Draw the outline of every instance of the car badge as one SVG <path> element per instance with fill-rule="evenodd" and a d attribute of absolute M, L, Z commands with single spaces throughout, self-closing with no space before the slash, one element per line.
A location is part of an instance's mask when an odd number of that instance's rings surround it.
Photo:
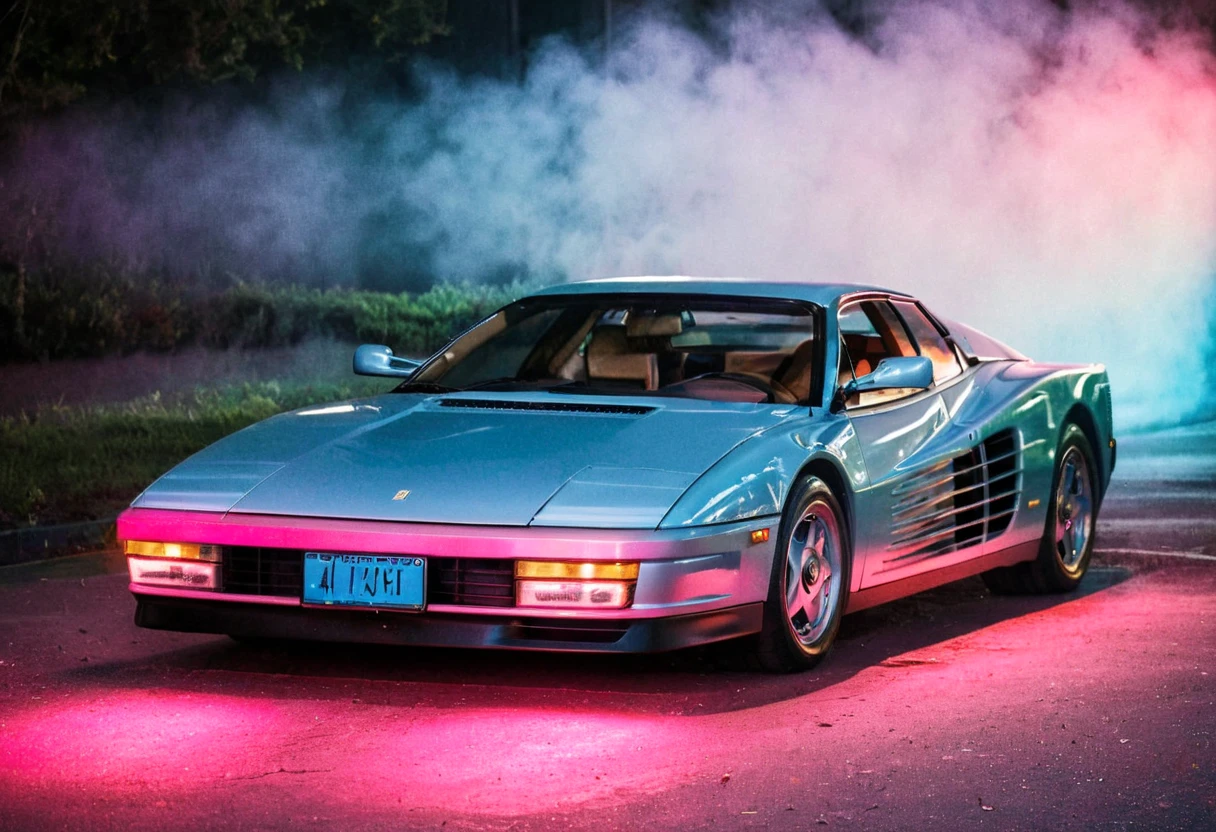
<path fill-rule="evenodd" d="M 400 501 L 406 499 L 411 491 L 408 490 L 400 490 L 391 498 L 395 501 Z"/>

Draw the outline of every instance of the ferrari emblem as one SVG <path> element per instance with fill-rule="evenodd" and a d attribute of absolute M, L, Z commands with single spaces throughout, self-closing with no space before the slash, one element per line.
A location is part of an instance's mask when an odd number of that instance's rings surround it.
<path fill-rule="evenodd" d="M 400 490 L 391 498 L 395 501 L 400 501 L 406 499 L 410 492 L 409 490 Z"/>

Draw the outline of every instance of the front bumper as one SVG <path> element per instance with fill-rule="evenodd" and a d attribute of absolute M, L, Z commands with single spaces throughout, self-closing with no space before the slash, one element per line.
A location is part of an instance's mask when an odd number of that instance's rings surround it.
<path fill-rule="evenodd" d="M 412 615 L 278 605 L 238 604 L 140 595 L 134 623 L 145 628 L 250 637 L 442 647 L 483 648 L 571 652 L 656 653 L 705 644 L 759 632 L 763 605 L 756 603 L 724 609 L 659 618 L 602 620 L 542 618 L 519 614 L 493 616 L 427 613 Z"/>
<path fill-rule="evenodd" d="M 775 532 L 766 543 L 751 543 L 751 531 L 775 526 L 776 517 L 719 526 L 657 531 L 456 526 L 132 509 L 119 518 L 118 537 L 129 540 L 158 540 L 286 550 L 408 555 L 432 558 L 472 557 L 510 562 L 519 559 L 599 561 L 638 561 L 640 568 L 632 606 L 618 610 L 572 610 L 429 603 L 422 613 L 308 607 L 298 597 L 272 597 L 231 592 L 130 585 L 138 600 L 137 625 L 151 628 L 263 637 L 448 646 L 607 652 L 654 652 L 707 643 L 759 631 L 760 606 L 768 591 Z"/>

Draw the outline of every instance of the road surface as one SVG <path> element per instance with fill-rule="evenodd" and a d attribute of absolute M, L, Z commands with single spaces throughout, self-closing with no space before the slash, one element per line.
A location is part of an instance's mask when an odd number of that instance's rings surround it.
<path fill-rule="evenodd" d="M 0 829 L 344 829 L 819 829 L 1214 829 L 1216 821 L 1216 425 L 1125 438 L 1101 523 L 1094 566 L 1077 595 L 1046 598 L 992 598 L 975 579 L 846 618 L 836 650 L 820 671 L 782 678 L 744 672 L 713 650 L 653 658 L 544 656 L 313 645 L 241 646 L 224 638 L 138 630 L 131 622 L 134 607 L 116 556 L 73 559 L 0 571 Z"/>

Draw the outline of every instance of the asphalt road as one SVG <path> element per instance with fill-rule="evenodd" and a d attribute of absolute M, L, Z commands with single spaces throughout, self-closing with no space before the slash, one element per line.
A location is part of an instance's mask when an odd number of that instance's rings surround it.
<path fill-rule="evenodd" d="M 714 651 L 653 658 L 566 657 L 331 646 L 249 647 L 220 638 L 141 631 L 131 624 L 133 608 L 117 558 L 84 558 L 0 571 L 0 830 L 221 828 L 236 829 L 556 828 L 783 829 L 1215 829 L 1216 813 L 1216 425 L 1123 439 L 1117 476 L 1103 513 L 1094 567 L 1076 596 L 997 599 L 975 579 L 846 618 L 837 650 L 816 673 L 782 677 L 746 673 Z"/>

